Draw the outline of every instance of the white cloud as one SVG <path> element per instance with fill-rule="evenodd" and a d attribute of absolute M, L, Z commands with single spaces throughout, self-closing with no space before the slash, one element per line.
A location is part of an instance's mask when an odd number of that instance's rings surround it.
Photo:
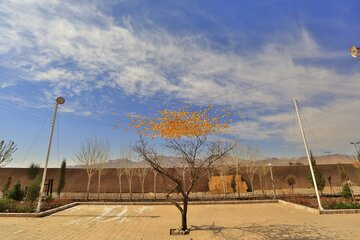
<path fill-rule="evenodd" d="M 311 59 L 341 57 L 342 53 L 323 50 L 305 28 L 292 30 L 293 38 L 286 38 L 286 41 L 270 42 L 251 54 L 227 51 L 219 51 L 210 47 L 205 37 L 189 35 L 175 36 L 154 26 L 146 27 L 133 26 L 131 17 L 126 17 L 121 21 L 115 21 L 113 17 L 105 15 L 94 2 L 78 4 L 66 1 L 4 1 L 0 3 L 0 55 L 4 60 L 4 67 L 18 69 L 22 66 L 31 65 L 25 72 L 35 81 L 48 81 L 57 93 L 66 92 L 70 95 L 80 95 L 106 86 L 120 88 L 130 95 L 151 97 L 160 92 L 192 102 L 223 104 L 231 104 L 236 109 L 253 109 L 258 118 L 245 123 L 246 128 L 235 124 L 244 137 L 255 139 L 266 139 L 276 136 L 289 141 L 289 129 L 292 125 L 292 96 L 299 96 L 299 100 L 305 105 L 304 114 L 313 111 L 325 115 L 329 122 L 325 125 L 323 119 L 311 123 L 314 129 L 323 129 L 317 134 L 323 143 L 328 145 L 345 141 L 348 136 L 356 137 L 352 127 L 356 123 L 349 119 L 357 119 L 358 113 L 343 105 L 355 107 L 359 85 L 358 81 L 360 74 L 343 75 L 334 70 L 324 68 L 318 65 L 302 65 L 296 61 L 300 58 Z M 77 103 L 62 110 L 70 112 L 80 112 L 85 115 L 89 115 L 96 110 Z M 315 98 L 322 95 L 329 100 L 319 107 Z M 330 110 L 343 111 L 345 114 L 329 114 Z M 335 132 L 337 139 L 332 139 L 329 132 Z M 70 62 L 70 67 L 65 65 Z"/>

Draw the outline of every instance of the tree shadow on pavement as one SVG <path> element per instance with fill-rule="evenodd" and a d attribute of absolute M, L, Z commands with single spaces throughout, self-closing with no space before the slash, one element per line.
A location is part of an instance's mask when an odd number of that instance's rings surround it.
<path fill-rule="evenodd" d="M 191 226 L 191 231 L 210 231 L 214 234 L 214 239 L 230 239 L 228 240 L 237 239 L 268 239 L 289 240 L 293 240 L 308 239 L 312 240 L 331 239 L 344 239 L 343 235 L 339 237 L 336 233 L 327 228 L 319 228 L 315 226 L 311 226 L 283 224 L 276 224 L 264 225 L 253 223 L 234 226 L 216 226 L 214 222 L 212 225 Z"/>

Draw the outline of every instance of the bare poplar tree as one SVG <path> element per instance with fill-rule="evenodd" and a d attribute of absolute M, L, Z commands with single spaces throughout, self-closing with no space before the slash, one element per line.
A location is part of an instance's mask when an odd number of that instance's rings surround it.
<path fill-rule="evenodd" d="M 115 174 L 118 176 L 119 186 L 119 196 L 121 199 L 122 191 L 122 176 L 125 175 L 128 183 L 128 189 L 129 199 L 132 200 L 132 181 L 136 170 L 134 167 L 134 163 L 136 158 L 135 153 L 130 145 L 128 146 L 122 147 L 120 151 L 120 160 L 117 167 Z"/>
<path fill-rule="evenodd" d="M 75 151 L 76 158 L 74 161 L 78 164 L 85 168 L 88 178 L 87 187 L 87 191 L 86 200 L 90 199 L 89 198 L 89 192 L 91 181 L 92 176 L 95 174 L 96 170 L 96 164 L 98 159 L 102 157 L 102 151 L 99 142 L 96 137 L 95 138 L 89 139 L 80 145 L 80 149 L 76 152 Z"/>
<path fill-rule="evenodd" d="M 259 147 L 249 146 L 246 149 L 246 158 L 244 162 L 244 169 L 250 181 L 250 183 L 252 191 L 252 195 L 254 196 L 254 190 L 253 183 L 254 177 L 258 170 L 258 167 L 257 162 L 261 157 L 261 153 Z"/>
<path fill-rule="evenodd" d="M 129 199 L 132 200 L 132 180 L 135 173 L 135 168 L 133 168 L 133 164 L 131 163 L 129 163 L 125 169 L 124 167 L 124 171 L 126 175 L 128 183 L 129 195 Z"/>
<path fill-rule="evenodd" d="M 5 144 L 5 141 L 3 140 L 1 141 L 0 142 L 0 167 L 2 167 L 9 163 L 13 160 L 13 158 L 12 156 L 17 149 L 17 148 L 16 144 L 12 141 L 9 141 L 9 143 Z"/>
<path fill-rule="evenodd" d="M 144 167 L 138 168 L 137 167 L 136 172 L 139 178 L 141 186 L 142 194 L 142 198 L 144 201 L 144 190 L 145 180 L 147 175 L 149 171 L 149 168 L 145 166 Z"/>
<path fill-rule="evenodd" d="M 258 170 L 257 175 L 258 173 L 260 185 L 263 196 L 266 196 L 266 177 L 269 172 L 269 169 L 266 163 L 262 163 L 258 166 Z"/>
<path fill-rule="evenodd" d="M 174 204 L 181 213 L 182 224 L 181 231 L 188 231 L 187 224 L 187 215 L 189 196 L 195 184 L 202 176 L 206 174 L 207 169 L 211 168 L 214 163 L 228 154 L 231 149 L 231 146 L 222 144 L 218 141 L 211 143 L 207 143 L 206 137 L 198 137 L 193 138 L 177 139 L 176 138 L 167 140 L 166 147 L 174 152 L 175 155 L 180 157 L 179 161 L 183 161 L 189 169 L 189 183 L 186 187 L 184 186 L 182 172 L 177 169 L 169 168 L 160 161 L 161 157 L 157 153 L 154 148 L 149 146 L 147 142 L 141 137 L 139 143 L 134 148 L 137 153 L 146 161 L 150 164 L 152 168 L 170 180 L 174 186 L 167 194 L 167 199 Z M 182 206 L 173 198 L 170 196 L 175 192 L 179 193 L 182 201 Z"/>
<path fill-rule="evenodd" d="M 99 155 L 96 161 L 96 170 L 98 174 L 98 180 L 97 193 L 97 197 L 98 201 L 100 197 L 101 179 L 101 176 L 105 174 L 107 170 L 106 165 L 107 161 L 108 162 L 110 155 L 110 146 L 109 141 L 101 141 L 103 142 L 98 141 L 97 143 L 98 153 L 99 151 L 98 155 Z"/>
<path fill-rule="evenodd" d="M 242 184 L 240 172 L 243 166 L 242 156 L 244 151 L 244 148 L 238 143 L 236 143 L 232 151 L 232 161 L 235 169 L 236 179 L 236 183 L 238 196 L 240 199 L 241 195 L 241 182 Z"/>
<path fill-rule="evenodd" d="M 130 164 L 134 159 L 133 160 L 133 155 L 131 147 L 121 147 L 120 150 L 120 157 L 115 170 L 114 173 L 118 178 L 119 190 L 119 196 L 118 194 L 119 199 L 122 199 L 122 176 L 126 175 L 126 171 L 125 170 L 126 166 L 129 166 L 129 162 Z M 127 164 L 126 162 L 127 160 Z"/>
<path fill-rule="evenodd" d="M 118 196 L 120 200 L 122 197 L 122 177 L 124 174 L 124 170 L 122 162 L 121 164 L 120 162 L 114 172 L 114 173 L 118 178 L 119 190 L 119 194 Z"/>

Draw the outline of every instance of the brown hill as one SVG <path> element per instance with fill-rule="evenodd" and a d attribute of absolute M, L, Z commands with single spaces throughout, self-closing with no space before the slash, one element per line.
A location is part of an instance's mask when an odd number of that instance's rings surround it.
<path fill-rule="evenodd" d="M 333 154 L 331 155 L 314 156 L 318 165 L 339 164 L 337 163 L 346 164 L 352 164 L 354 161 L 354 156 L 350 155 L 340 154 Z M 298 164 L 303 165 L 308 165 L 308 160 L 306 156 L 302 156 L 304 157 L 290 158 L 271 158 L 266 160 L 267 162 L 271 162 L 274 166 L 286 166 L 290 165 L 290 163 L 294 165 Z"/>
<path fill-rule="evenodd" d="M 333 154 L 331 155 L 315 156 L 316 161 L 318 165 L 328 165 L 341 163 L 342 164 L 352 164 L 354 161 L 354 156 L 350 155 L 340 154 Z M 308 160 L 306 156 L 301 157 L 293 158 L 271 158 L 264 160 L 259 161 L 261 162 L 272 163 L 273 166 L 289 166 L 290 164 L 295 165 L 308 165 Z M 132 162 L 127 159 L 114 159 L 108 161 L 105 166 L 107 168 L 127 167 L 131 166 L 132 167 L 146 167 L 150 165 L 142 159 L 142 161 Z M 164 158 L 165 164 L 169 167 L 179 166 L 179 157 L 174 157 L 168 156 Z M 82 168 L 84 165 L 75 165 L 73 166 L 69 166 L 69 168 Z"/>

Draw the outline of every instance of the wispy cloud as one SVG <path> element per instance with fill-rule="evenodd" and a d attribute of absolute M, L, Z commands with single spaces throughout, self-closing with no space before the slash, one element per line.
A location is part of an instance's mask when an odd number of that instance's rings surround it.
<path fill-rule="evenodd" d="M 4 1 L 0 3 L 0 54 L 2 67 L 23 73 L 30 81 L 48 83 L 51 92 L 62 93 L 82 97 L 90 92 L 105 88 L 119 89 L 131 96 L 153 97 L 160 93 L 174 98 L 197 103 L 232 104 L 234 109 L 256 114 L 257 118 L 243 122 L 241 118 L 234 126 L 242 138 L 265 139 L 275 136 L 289 141 L 289 129 L 292 125 L 291 98 L 296 95 L 305 105 L 305 115 L 312 112 L 319 115 L 326 114 L 326 119 L 332 119 L 334 126 L 344 126 L 336 130 L 337 142 L 344 141 L 350 136 L 354 136 L 350 119 L 358 119 L 358 113 L 347 106 L 356 107 L 359 74 L 342 74 L 335 68 L 325 68 L 323 64 L 300 64 L 299 59 L 318 59 L 322 61 L 333 58 L 343 60 L 344 53 L 333 52 L 322 49 L 306 28 L 293 29 L 282 36 L 273 37 L 279 41 L 268 42 L 256 50 L 232 51 L 232 49 L 220 50 L 213 47 L 205 36 L 192 34 L 174 35 L 154 25 L 150 20 L 143 24 L 135 23 L 131 16 L 116 19 L 106 14 L 96 2 L 75 2 L 53 0 L 49 1 Z M 62 109 L 66 112 L 80 112 L 88 116 L 101 109 L 98 104 L 82 104 L 78 102 Z M 323 129 L 317 132 L 320 141 L 328 144 L 329 134 L 324 128 L 322 121 L 310 122 L 314 129 Z M 320 95 L 322 100 L 320 106 L 318 99 Z"/>

